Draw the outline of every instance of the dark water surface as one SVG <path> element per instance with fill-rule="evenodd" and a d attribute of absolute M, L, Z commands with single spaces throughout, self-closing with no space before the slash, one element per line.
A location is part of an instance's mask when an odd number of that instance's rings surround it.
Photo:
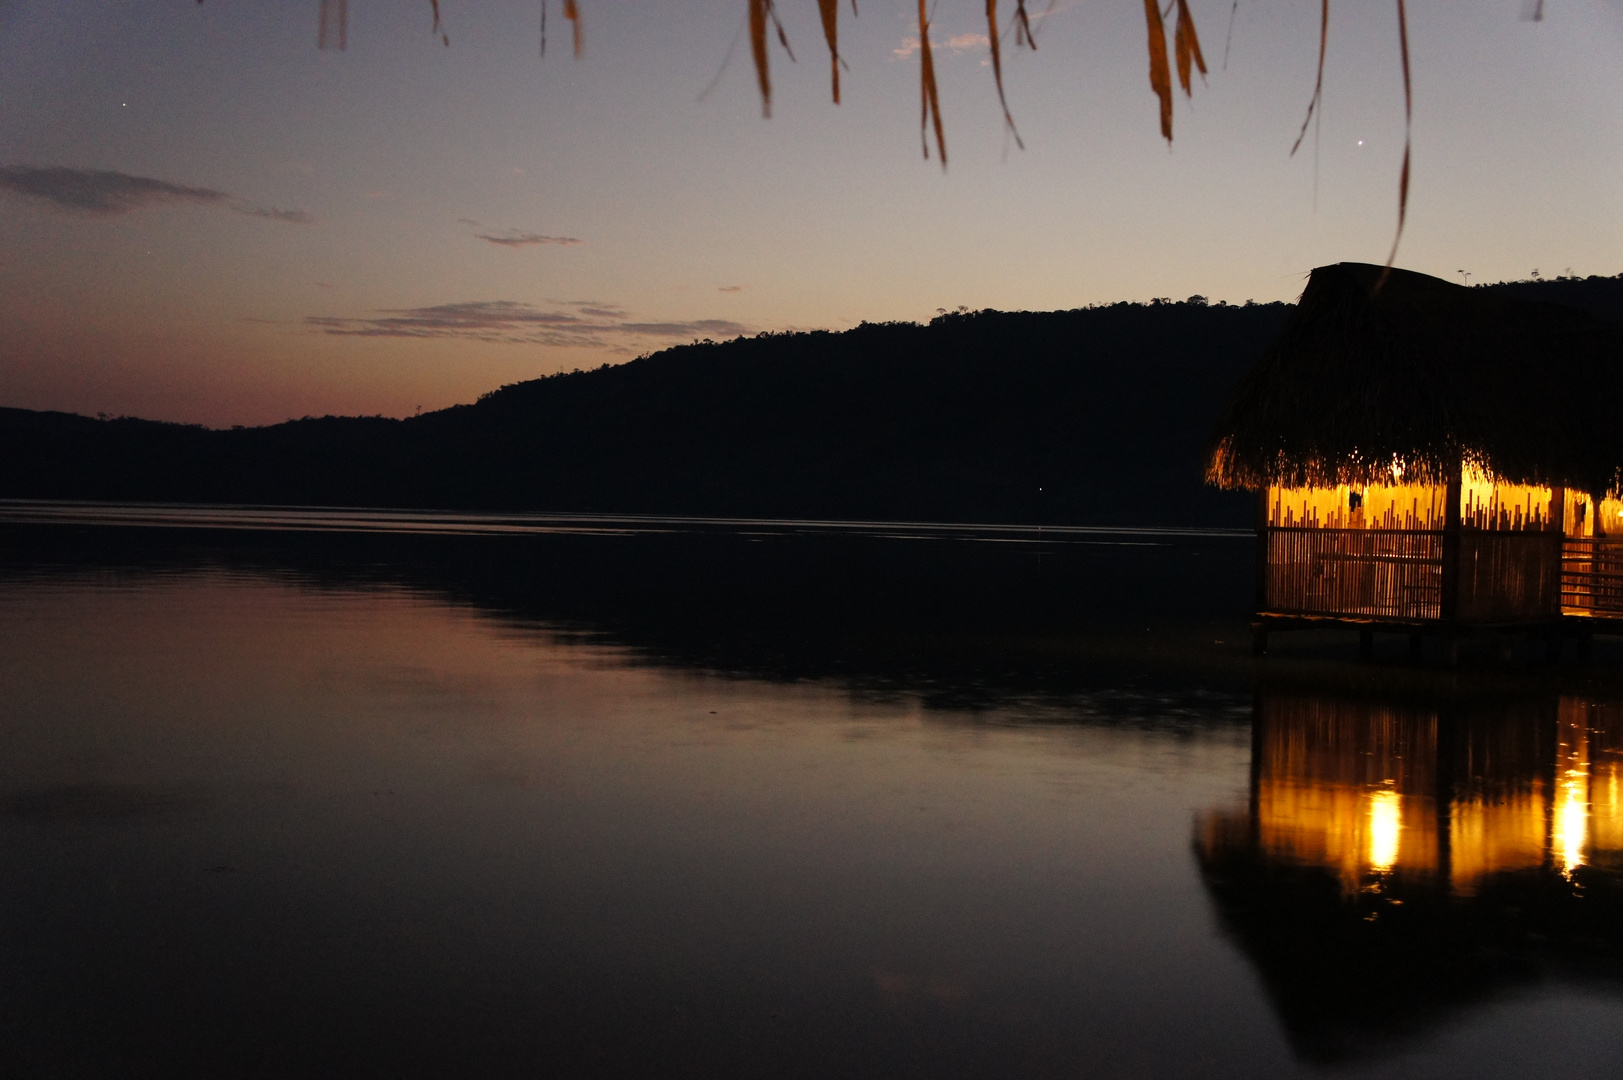
<path fill-rule="evenodd" d="M 1347 641 L 1307 638 L 1260 664 L 1248 657 L 1249 541 L 1225 535 L 1077 533 L 616 520 L 503 529 L 267 521 L 89 519 L 11 506 L 0 521 L 0 1076 L 526 1076 L 903 1077 L 1608 1076 L 1623 1057 L 1623 666 L 1604 645 L 1590 664 L 1541 667 L 1526 657 L 1449 674 L 1391 659 L 1360 667 Z"/>

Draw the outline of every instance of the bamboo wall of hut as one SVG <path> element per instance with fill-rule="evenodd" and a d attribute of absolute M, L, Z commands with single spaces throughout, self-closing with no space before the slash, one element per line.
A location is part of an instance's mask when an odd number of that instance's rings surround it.
<path fill-rule="evenodd" d="M 1449 526 L 1449 485 L 1436 484 L 1341 485 L 1321 488 L 1272 485 L 1266 489 L 1260 525 L 1264 550 L 1259 608 L 1271 613 L 1411 622 L 1516 623 L 1568 615 L 1623 617 L 1623 499 L 1600 499 L 1575 490 L 1504 482 L 1467 467 L 1458 486 L 1459 511 L 1454 528 Z"/>

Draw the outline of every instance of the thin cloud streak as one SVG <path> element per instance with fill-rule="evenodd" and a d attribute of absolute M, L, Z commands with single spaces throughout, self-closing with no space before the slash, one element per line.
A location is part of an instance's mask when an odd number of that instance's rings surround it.
<path fill-rule="evenodd" d="M 218 189 L 191 186 L 109 170 L 9 165 L 0 167 L 0 190 L 19 195 L 77 214 L 105 218 L 121 216 L 152 205 L 179 204 L 222 207 L 243 215 L 292 224 L 311 224 L 315 217 L 303 211 L 258 206 L 237 199 Z"/>
<path fill-rule="evenodd" d="M 236 212 L 248 216 L 290 224 L 312 224 L 316 220 L 314 216 L 304 211 L 255 206 L 247 204 L 233 204 L 231 208 Z"/>
<path fill-rule="evenodd" d="M 230 197 L 227 193 L 213 189 L 180 185 L 152 178 L 135 176 L 114 171 L 51 167 L 42 168 L 23 165 L 0 166 L 0 189 L 47 202 L 59 208 L 95 216 L 117 216 L 152 204 L 176 202 L 210 205 L 224 204 Z"/>
<path fill-rule="evenodd" d="M 578 245 L 585 242 L 577 238 L 561 236 L 551 236 L 510 230 L 508 234 L 502 235 L 479 233 L 474 236 L 494 245 L 512 248 L 541 245 L 552 245 L 565 246 Z"/>
<path fill-rule="evenodd" d="M 745 331 L 740 324 L 727 320 L 708 319 L 683 322 L 621 323 L 617 329 L 629 333 L 643 335 L 673 338 L 695 336 L 701 333 L 707 335 L 737 336 Z"/>
<path fill-rule="evenodd" d="M 367 317 L 307 316 L 303 324 L 312 330 L 334 336 L 386 338 L 443 339 L 448 338 L 489 343 L 542 345 L 629 351 L 628 342 L 638 338 L 673 342 L 716 336 L 733 337 L 749 333 L 749 328 L 732 320 L 709 319 L 662 322 L 626 322 L 624 311 L 595 304 L 574 304 L 572 310 L 544 310 L 528 304 L 505 300 L 462 302 L 405 309 L 388 309 Z"/>
<path fill-rule="evenodd" d="M 932 50 L 946 51 L 956 56 L 972 49 L 987 48 L 991 45 L 986 34 L 973 32 L 951 36 L 945 40 L 931 39 Z M 899 60 L 908 60 L 921 50 L 920 39 L 915 35 L 904 36 L 899 46 L 892 49 L 892 56 Z"/>

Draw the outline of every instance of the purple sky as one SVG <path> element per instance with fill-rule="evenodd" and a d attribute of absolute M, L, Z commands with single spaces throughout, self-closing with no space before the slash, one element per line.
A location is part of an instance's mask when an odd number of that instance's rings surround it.
<path fill-rule="evenodd" d="M 1008 97 L 1028 149 L 1016 150 L 1003 133 L 985 55 L 981 0 L 939 0 L 933 33 L 951 164 L 947 174 L 919 154 L 916 32 L 913 0 L 864 0 L 858 19 L 843 10 L 843 105 L 829 103 L 827 58 L 812 0 L 779 0 L 797 64 L 774 50 L 775 115 L 762 120 L 744 39 L 744 0 L 582 0 L 587 54 L 571 60 L 559 0 L 551 0 L 549 55 L 537 58 L 540 0 L 440 0 L 449 49 L 431 36 L 428 0 L 350 0 L 347 51 L 316 50 L 316 0 L 0 0 L 0 405 L 133 414 L 222 425 L 329 412 L 403 414 L 466 400 L 505 382 L 626 359 L 671 343 L 760 331 L 930 317 L 940 308 L 1044 309 L 1198 293 L 1232 301 L 1294 298 L 1312 266 L 1345 259 L 1383 261 L 1394 225 L 1403 118 L 1394 4 L 1334 0 L 1322 128 L 1289 157 L 1312 87 L 1318 36 L 1318 0 L 1239 0 L 1226 69 L 1222 68 L 1232 0 L 1190 0 L 1212 72 L 1190 103 L 1179 94 L 1173 147 L 1159 137 L 1139 0 L 1060 0 L 1039 24 L 1039 51 L 1007 57 Z M 1413 197 L 1400 264 L 1460 281 L 1623 271 L 1623 6 L 1611 0 L 1546 0 L 1544 22 L 1531 22 L 1527 0 L 1410 1 L 1416 111 Z"/>

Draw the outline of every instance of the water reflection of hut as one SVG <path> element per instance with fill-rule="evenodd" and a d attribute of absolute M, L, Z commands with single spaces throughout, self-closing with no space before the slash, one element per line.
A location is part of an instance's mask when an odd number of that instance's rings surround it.
<path fill-rule="evenodd" d="M 1324 624 L 1357 626 L 1367 643 L 1375 630 L 1444 633 L 1449 641 L 1473 629 L 1527 630 L 1554 635 L 1566 615 L 1623 619 L 1623 525 L 1615 399 L 1606 389 L 1620 380 L 1614 332 L 1579 310 L 1511 299 L 1398 269 L 1377 289 L 1381 267 L 1346 263 L 1315 269 L 1288 326 L 1245 382 L 1223 421 L 1207 472 L 1213 484 L 1259 491 L 1258 649 L 1269 629 Z"/>
<path fill-rule="evenodd" d="M 1450 1011 L 1530 979 L 1564 972 L 1623 981 L 1623 703 L 1539 694 L 1430 704 L 1268 689 L 1258 691 L 1251 788 L 1245 808 L 1208 814 L 1197 823 L 1195 847 L 1206 883 L 1226 928 L 1256 964 L 1299 1051 L 1326 1060 L 1357 1054 L 1396 1036 L 1418 1033 Z"/>

